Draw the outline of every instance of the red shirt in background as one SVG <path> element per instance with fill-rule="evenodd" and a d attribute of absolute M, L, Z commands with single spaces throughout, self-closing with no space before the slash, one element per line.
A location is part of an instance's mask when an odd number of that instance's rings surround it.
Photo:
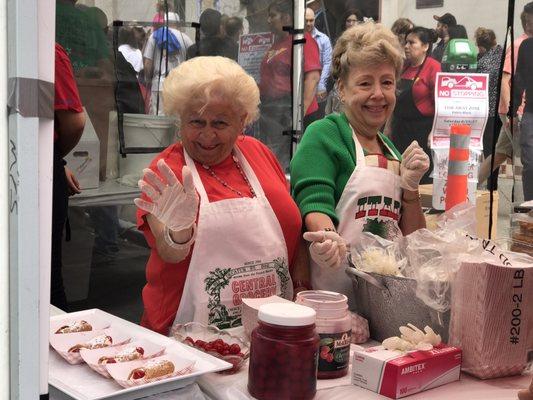
<path fill-rule="evenodd" d="M 139 209 L 137 213 L 138 228 L 143 232 L 151 249 L 151 253 L 146 270 L 147 283 L 143 290 L 144 312 L 141 325 L 166 335 L 174 319 L 179 306 L 194 245 L 186 259 L 179 263 L 166 263 L 158 255 L 155 243 L 155 239 L 145 218 L 146 212 Z M 290 269 L 293 265 L 298 243 L 300 239 L 302 222 L 299 210 L 295 202 L 291 198 L 285 176 L 275 157 L 267 147 L 252 137 L 244 136 L 237 139 L 236 146 L 240 149 L 256 175 L 279 222 L 286 242 Z M 251 194 L 248 186 L 236 168 L 231 156 L 213 168 L 218 176 L 232 187 L 250 198 Z M 195 164 L 210 201 L 218 201 L 231 198 L 238 198 L 237 194 L 222 185 L 199 164 Z M 158 159 L 164 159 L 177 176 L 178 180 L 182 181 L 182 169 L 185 164 L 182 143 L 177 143 L 167 148 L 152 161 L 150 168 L 159 174 L 156 166 Z"/>
<path fill-rule="evenodd" d="M 292 58 L 292 45 L 293 35 L 288 35 L 283 40 L 274 43 L 270 49 L 266 52 L 261 64 L 260 70 L 261 78 L 260 85 L 261 96 L 270 99 L 277 99 L 291 94 L 291 84 L 292 66 L 291 62 Z M 304 37 L 306 41 L 303 48 L 304 65 L 303 72 L 319 71 L 322 69 L 318 44 L 309 33 L 305 33 Z M 318 110 L 318 104 L 315 97 L 305 113 L 307 115 Z"/>
<path fill-rule="evenodd" d="M 434 94 L 436 79 L 436 74 L 441 71 L 441 64 L 431 57 L 427 57 L 423 67 L 413 85 L 413 99 L 418 110 L 423 116 L 433 116 L 435 112 Z M 414 79 L 419 68 L 419 66 L 407 66 L 401 76 L 402 79 Z"/>
<path fill-rule="evenodd" d="M 516 38 L 513 44 L 514 46 L 514 68 L 516 72 L 518 53 L 520 46 L 524 40 L 528 38 L 527 34 L 524 33 L 517 38 Z M 505 58 L 504 62 L 503 71 L 508 74 L 511 74 L 511 47 L 507 46 L 505 53 Z M 500 101 L 499 104 L 498 114 L 508 114 L 509 104 L 505 104 L 505 101 Z M 524 97 L 522 102 L 517 112 L 519 115 L 523 115 L 524 105 Z"/>
<path fill-rule="evenodd" d="M 73 69 L 69 58 L 62 46 L 56 43 L 55 46 L 55 86 L 54 111 L 71 111 L 77 113 L 81 113 L 83 110 L 77 86 L 74 77 Z M 54 130 L 54 139 L 57 140 L 57 132 Z"/>

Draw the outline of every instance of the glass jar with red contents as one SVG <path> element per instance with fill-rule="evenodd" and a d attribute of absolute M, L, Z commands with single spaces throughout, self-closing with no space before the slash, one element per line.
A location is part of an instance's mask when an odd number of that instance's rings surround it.
<path fill-rule="evenodd" d="M 271 303 L 260 306 L 258 313 L 258 325 L 253 331 L 251 337 L 248 389 L 251 395 L 260 400 L 296 399 L 301 400 L 312 399 L 316 393 L 317 371 L 317 360 L 319 345 L 319 337 L 315 329 L 315 312 L 312 308 L 292 303 Z"/>
<path fill-rule="evenodd" d="M 320 339 L 320 351 L 318 361 L 318 379 L 333 379 L 345 376 L 348 372 L 350 353 L 351 331 L 351 320 L 348 309 L 347 298 L 345 295 L 336 292 L 317 290 L 310 290 L 297 293 L 296 303 L 304 305 L 313 308 L 316 312 L 316 329 Z"/>

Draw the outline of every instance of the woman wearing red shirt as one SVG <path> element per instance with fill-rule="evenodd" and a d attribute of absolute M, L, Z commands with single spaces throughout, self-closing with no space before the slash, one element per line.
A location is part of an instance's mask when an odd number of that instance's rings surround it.
<path fill-rule="evenodd" d="M 405 45 L 406 65 L 401 75 L 401 80 L 398 86 L 399 93 L 397 97 L 397 101 L 392 120 L 391 139 L 400 153 L 404 152 L 414 139 L 416 140 L 426 153 L 430 154 L 428 143 L 428 138 L 431 131 L 435 112 L 434 97 L 436 74 L 441 71 L 440 63 L 429 56 L 431 52 L 433 43 L 438 39 L 435 31 L 422 27 L 414 27 L 407 36 Z M 422 184 L 431 182 L 429 175 L 433 167 L 432 165 L 421 181 Z"/>
<path fill-rule="evenodd" d="M 142 325 L 166 335 L 173 323 L 196 321 L 225 328 L 241 325 L 242 298 L 278 295 L 292 300 L 294 291 L 310 285 L 306 250 L 301 240 L 301 219 L 299 211 L 290 195 L 284 174 L 277 160 L 267 147 L 253 138 L 242 136 L 243 129 L 258 117 L 259 91 L 255 81 L 235 62 L 225 57 L 196 57 L 174 68 L 165 80 L 163 90 L 165 114 L 179 116 L 181 140 L 163 151 L 144 172 L 143 179 L 138 183 L 144 195 L 134 201 L 138 207 L 138 226 L 144 233 L 151 248 L 146 274 L 147 283 L 143 290 L 144 311 Z"/>

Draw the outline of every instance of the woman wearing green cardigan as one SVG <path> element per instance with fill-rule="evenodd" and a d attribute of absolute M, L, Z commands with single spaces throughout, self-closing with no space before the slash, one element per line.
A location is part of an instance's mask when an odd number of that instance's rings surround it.
<path fill-rule="evenodd" d="M 330 115 L 310 125 L 307 129 L 291 163 L 291 181 L 294 198 L 299 206 L 307 231 L 303 237 L 310 242 L 312 285 L 314 289 L 330 290 L 346 294 L 353 306 L 352 284 L 344 271 L 347 247 L 356 243 L 363 231 L 370 232 L 391 240 L 401 233 L 407 234 L 426 226 L 419 199 L 418 188 L 420 180 L 429 166 L 429 158 L 417 143 L 413 141 L 402 157 L 391 142 L 378 131 L 392 114 L 396 101 L 395 91 L 397 79 L 401 71 L 403 59 L 399 43 L 391 31 L 379 24 L 367 23 L 347 29 L 338 40 L 333 53 L 332 72 L 338 86 L 343 113 Z"/>

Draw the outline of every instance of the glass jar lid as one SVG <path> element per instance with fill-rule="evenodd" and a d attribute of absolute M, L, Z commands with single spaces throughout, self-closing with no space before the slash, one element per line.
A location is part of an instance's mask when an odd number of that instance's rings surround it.
<path fill-rule="evenodd" d="M 271 303 L 260 306 L 258 313 L 259 320 L 263 322 L 275 325 L 295 327 L 296 326 L 304 326 L 314 324 L 316 317 L 316 312 L 312 308 L 298 304 L 292 303 Z"/>

